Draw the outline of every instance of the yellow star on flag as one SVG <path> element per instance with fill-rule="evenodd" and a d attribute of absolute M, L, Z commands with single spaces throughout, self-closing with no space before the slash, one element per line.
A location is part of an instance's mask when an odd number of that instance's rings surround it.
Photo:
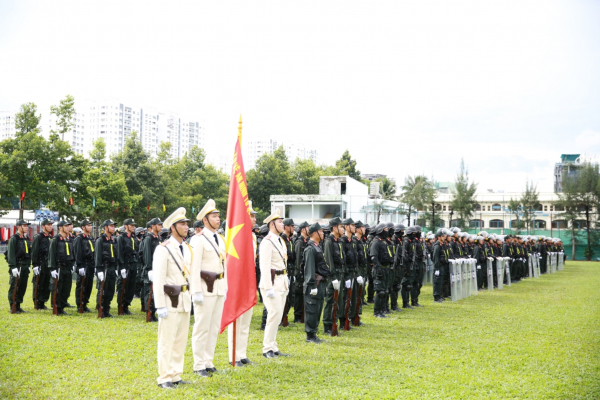
<path fill-rule="evenodd" d="M 229 229 L 227 233 L 226 244 L 226 253 L 238 259 L 239 259 L 239 257 L 236 250 L 234 244 L 233 246 L 233 241 L 236 235 L 237 235 L 244 225 L 245 224 L 240 224 L 236 226 Z"/>

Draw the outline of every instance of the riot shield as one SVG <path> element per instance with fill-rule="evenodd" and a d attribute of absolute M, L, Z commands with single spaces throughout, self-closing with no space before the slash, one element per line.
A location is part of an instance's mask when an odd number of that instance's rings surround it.
<path fill-rule="evenodd" d="M 527 262 L 529 273 L 528 277 L 530 278 L 534 277 L 533 270 L 534 270 L 533 263 L 533 255 L 529 254 L 527 261 Z"/>
<path fill-rule="evenodd" d="M 469 297 L 470 285 L 470 278 L 469 280 L 470 275 L 468 273 L 468 268 L 469 264 L 468 263 L 469 259 L 463 259 L 462 268 L 462 273 L 463 271 L 462 278 L 463 276 L 462 283 L 462 292 L 463 298 L 467 298 Z"/>
<path fill-rule="evenodd" d="M 511 286 L 511 280 L 510 263 L 511 259 L 507 257 L 505 259 L 505 274 L 507 281 L 507 286 Z"/>
<path fill-rule="evenodd" d="M 451 294 L 451 300 L 454 302 L 458 300 L 457 295 L 457 288 L 456 269 L 455 271 L 456 265 L 456 260 L 451 259 L 450 261 L 449 259 L 450 265 L 450 272 Z"/>
<path fill-rule="evenodd" d="M 546 257 L 546 274 L 552 273 L 551 272 L 552 266 L 551 268 L 552 262 L 552 258 L 550 253 L 548 253 Z"/>
<path fill-rule="evenodd" d="M 459 258 L 456 262 L 455 266 L 456 270 L 456 299 L 461 301 L 462 297 L 462 258 Z"/>
<path fill-rule="evenodd" d="M 555 252 L 553 253 L 552 254 L 553 261 L 552 266 L 552 273 L 556 273 L 558 269 L 557 262 L 558 264 L 558 253 Z"/>
<path fill-rule="evenodd" d="M 433 282 L 433 263 L 430 257 L 426 257 L 425 262 L 425 271 L 426 271 L 424 279 L 424 284 L 432 284 Z"/>
<path fill-rule="evenodd" d="M 471 283 L 471 295 L 477 295 L 478 293 L 477 272 L 477 260 L 473 259 L 470 259 L 470 263 Z"/>
<path fill-rule="evenodd" d="M 537 253 L 533 255 L 534 261 L 534 276 L 535 278 L 539 278 L 541 273 L 540 268 L 540 259 L 538 253 Z"/>
<path fill-rule="evenodd" d="M 494 289 L 493 276 L 493 258 L 489 257 L 488 259 L 487 257 L 487 288 L 490 292 Z"/>
<path fill-rule="evenodd" d="M 502 257 L 497 257 L 496 261 L 497 275 L 497 285 L 498 290 L 502 290 L 503 289 L 504 267 L 504 258 Z"/>
<path fill-rule="evenodd" d="M 564 254 L 563 252 L 559 252 L 558 255 L 558 269 L 559 271 L 563 271 L 564 269 Z"/>

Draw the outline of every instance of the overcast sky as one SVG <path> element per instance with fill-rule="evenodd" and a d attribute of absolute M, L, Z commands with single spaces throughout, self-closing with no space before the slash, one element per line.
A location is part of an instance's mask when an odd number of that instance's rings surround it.
<path fill-rule="evenodd" d="M 123 102 L 153 106 L 204 120 L 213 151 L 232 154 L 240 112 L 244 120 L 244 136 L 279 137 L 318 147 L 322 162 L 331 164 L 348 148 L 363 173 L 386 173 L 403 182 L 404 176 L 423 173 L 440 181 L 454 181 L 462 156 L 479 188 L 520 192 L 528 178 L 536 182 L 541 191 L 552 191 L 553 167 L 562 153 L 580 153 L 595 157 L 600 151 L 600 1 L 388 1 L 218 1 L 162 2 L 0 1 L 0 111 L 13 109 L 30 100 L 42 106 L 56 103 L 68 93 L 78 98 L 116 97 Z"/>

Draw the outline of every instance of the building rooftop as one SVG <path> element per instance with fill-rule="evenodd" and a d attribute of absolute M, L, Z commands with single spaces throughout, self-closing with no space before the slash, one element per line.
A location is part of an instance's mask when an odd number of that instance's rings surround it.
<path fill-rule="evenodd" d="M 562 154 L 561 157 L 561 162 L 564 163 L 571 163 L 578 162 L 580 157 L 580 154 Z"/>

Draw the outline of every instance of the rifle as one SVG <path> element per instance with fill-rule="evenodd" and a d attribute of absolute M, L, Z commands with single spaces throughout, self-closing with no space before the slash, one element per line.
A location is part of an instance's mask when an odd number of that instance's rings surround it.
<path fill-rule="evenodd" d="M 152 316 L 151 308 L 151 304 L 153 293 L 153 283 L 151 282 L 150 290 L 147 303 L 146 312 L 146 322 L 151 322 L 151 314 Z"/>
<path fill-rule="evenodd" d="M 16 296 L 18 289 L 20 273 L 20 270 L 15 279 L 15 284 L 12 298 L 11 313 L 16 315 L 17 311 Z"/>
<path fill-rule="evenodd" d="M 357 301 L 356 306 L 356 312 L 354 320 L 354 326 L 359 326 L 360 324 L 360 316 L 359 314 L 360 308 L 362 301 L 362 293 L 364 282 L 363 280 L 363 285 L 359 285 L 359 289 Z"/>
<path fill-rule="evenodd" d="M 282 321 L 282 326 L 285 327 L 289 326 L 288 316 L 289 310 L 289 303 L 290 293 L 293 289 L 292 290 L 292 285 L 293 279 L 290 279 L 290 291 L 286 297 L 286 302 L 284 308 L 284 313 Z"/>
<path fill-rule="evenodd" d="M 122 284 L 121 290 L 120 293 L 119 298 L 118 315 L 123 315 L 123 298 L 127 283 L 127 278 L 124 278 Z"/>
<path fill-rule="evenodd" d="M 100 293 L 98 307 L 98 318 L 103 318 L 103 307 L 102 302 L 103 304 L 104 287 L 107 277 L 105 272 L 104 280 L 103 278 L 100 289 Z M 107 271 L 108 271 L 108 269 L 104 270 Z"/>
<path fill-rule="evenodd" d="M 35 296 L 34 303 L 34 309 L 37 310 L 39 309 L 38 304 L 38 296 L 39 278 L 39 274 L 37 274 L 35 280 L 35 287 L 34 298 Z"/>
<path fill-rule="evenodd" d="M 338 336 L 337 315 L 337 304 L 339 295 L 338 290 L 334 290 L 334 300 L 332 314 L 333 325 L 332 328 L 331 336 Z"/>
<path fill-rule="evenodd" d="M 86 280 L 85 274 L 82 278 L 81 284 L 80 295 L 80 302 L 79 306 L 78 313 L 83 313 L 84 301 L 84 296 L 85 278 Z"/>
<path fill-rule="evenodd" d="M 352 293 L 352 285 L 347 291 L 347 297 L 345 309 L 345 315 L 344 330 L 349 331 L 350 329 L 349 313 L 350 309 L 350 305 Z"/>
<path fill-rule="evenodd" d="M 58 282 L 60 277 L 60 273 L 58 269 L 57 271 L 59 275 L 54 281 L 53 296 L 52 303 L 53 301 L 53 315 L 58 315 L 57 304 L 57 294 Z"/>

